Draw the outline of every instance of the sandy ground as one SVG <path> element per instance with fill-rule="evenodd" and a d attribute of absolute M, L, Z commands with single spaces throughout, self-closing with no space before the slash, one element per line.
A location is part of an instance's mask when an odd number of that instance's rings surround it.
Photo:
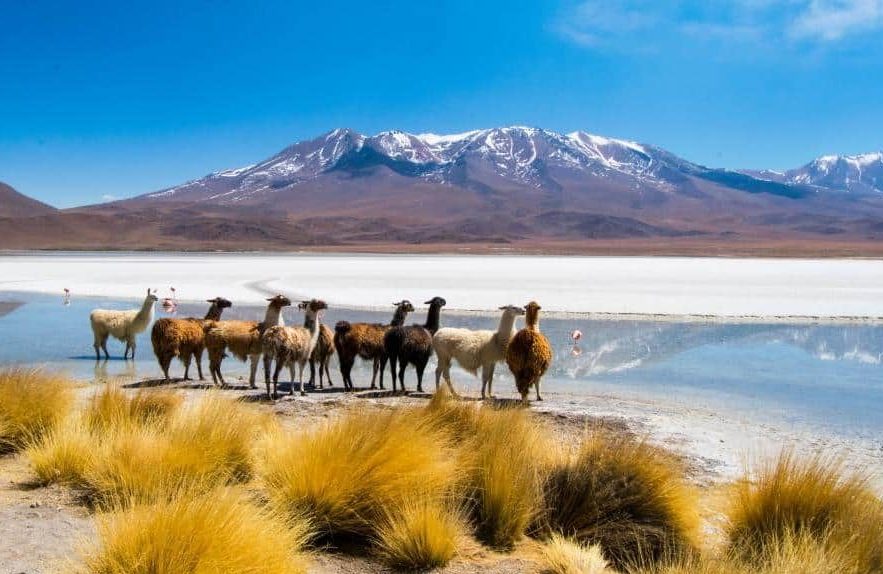
<path fill-rule="evenodd" d="M 301 297 L 321 297 L 333 305 L 360 308 L 384 308 L 403 297 L 419 302 L 440 294 L 448 300 L 448 310 L 495 310 L 502 304 L 539 300 L 548 312 L 623 314 L 633 317 L 690 316 L 767 319 L 772 318 L 883 318 L 883 259 L 728 259 L 724 258 L 396 255 L 344 254 L 215 254 L 28 254 L 0 256 L 0 291 L 25 291 L 58 294 L 67 286 L 75 297 L 102 296 L 139 299 L 148 287 L 160 288 L 160 296 L 167 296 L 170 285 L 176 287 L 179 300 L 198 301 L 221 294 L 236 303 L 260 304 L 268 293 L 280 292 Z"/>

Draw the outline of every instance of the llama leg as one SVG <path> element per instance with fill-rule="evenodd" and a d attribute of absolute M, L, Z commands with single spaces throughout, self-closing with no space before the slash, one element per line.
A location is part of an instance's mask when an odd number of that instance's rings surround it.
<path fill-rule="evenodd" d="M 448 388 L 450 392 L 453 397 L 459 397 L 458 393 L 455 390 L 452 384 L 450 373 L 450 364 L 448 364 L 445 369 L 443 374 Z"/>
<path fill-rule="evenodd" d="M 256 354 L 251 356 L 250 370 L 249 383 L 249 388 L 253 389 L 257 388 L 255 383 L 256 377 L 256 373 L 258 366 L 258 362 L 260 358 L 260 354 Z"/>
<path fill-rule="evenodd" d="M 422 385 L 422 380 L 423 374 L 427 363 L 423 363 L 423 364 L 415 366 L 417 377 L 418 382 L 417 391 L 421 393 L 423 392 Z"/>
<path fill-rule="evenodd" d="M 310 377 L 309 381 L 310 385 L 316 388 L 315 381 L 316 376 L 315 359 L 311 358 L 309 361 L 310 373 Z M 320 383 L 319 388 L 321 388 L 321 370 L 319 375 Z"/>
<path fill-rule="evenodd" d="M 101 342 L 101 347 L 104 353 L 105 359 L 105 360 L 109 359 L 109 353 L 107 347 L 107 343 L 108 335 L 106 334 L 102 337 Z"/>
<path fill-rule="evenodd" d="M 399 368 L 399 381 L 401 390 L 403 393 L 406 392 L 406 389 L 404 381 L 404 377 L 407 365 L 408 364 L 406 360 L 402 360 L 401 364 Z"/>
<path fill-rule="evenodd" d="M 384 375 L 388 358 L 385 353 L 379 358 L 380 363 L 379 367 L 380 381 L 380 388 L 383 389 L 385 388 L 384 383 Z"/>
<path fill-rule="evenodd" d="M 128 344 L 128 347 L 131 348 L 131 354 L 130 358 L 133 360 L 135 359 L 135 355 L 136 341 L 134 337 L 133 336 Z"/>
<path fill-rule="evenodd" d="M 535 385 L 536 395 L 536 400 L 539 401 L 543 401 L 543 399 L 540 393 L 540 389 L 541 379 L 538 378 Z"/>
<path fill-rule="evenodd" d="M 169 381 L 170 379 L 168 372 L 169 370 L 172 357 L 168 355 L 164 355 L 159 359 L 160 367 L 163 372 L 164 376 L 164 381 Z"/>
<path fill-rule="evenodd" d="M 325 373 L 325 378 L 327 381 L 329 388 L 334 386 L 331 378 L 329 368 L 330 358 L 325 360 L 323 368 Z M 320 370 L 320 378 L 321 376 L 321 368 Z"/>
<path fill-rule="evenodd" d="M 100 347 L 101 341 L 100 337 L 97 333 L 93 333 L 93 347 L 95 351 L 96 357 L 96 361 L 100 361 Z"/>
<path fill-rule="evenodd" d="M 274 372 L 273 381 L 273 396 L 274 400 L 278 396 L 277 392 L 278 378 L 281 371 L 285 364 L 281 358 L 276 358 L 276 367 Z M 291 385 L 294 385 L 293 376 L 292 378 Z"/>
<path fill-rule="evenodd" d="M 444 371 L 444 365 L 445 361 L 439 356 L 435 372 L 435 385 L 436 391 L 438 391 L 442 374 Z"/>
<path fill-rule="evenodd" d="M 379 359 L 375 358 L 373 362 L 372 371 L 372 377 L 370 389 L 376 389 L 376 381 L 377 373 L 379 365 Z"/>
<path fill-rule="evenodd" d="M 300 362 L 299 367 L 299 375 L 300 395 L 305 396 L 306 394 L 304 390 L 304 381 L 303 374 L 305 366 L 305 362 Z M 292 391 L 293 389 L 293 382 L 292 384 Z"/>
<path fill-rule="evenodd" d="M 388 360 L 389 360 L 390 369 L 392 384 L 392 389 L 395 393 L 397 389 L 397 384 L 396 380 L 397 376 L 397 364 L 398 360 L 397 356 L 390 356 Z"/>
<path fill-rule="evenodd" d="M 488 378 L 488 395 L 491 399 L 495 398 L 492 389 L 494 376 L 495 368 L 496 363 L 492 363 L 489 369 Z"/>
<path fill-rule="evenodd" d="M 489 385 L 489 369 L 487 365 L 483 365 L 481 372 L 482 387 L 481 396 L 482 400 L 487 398 L 486 390 Z"/>
<path fill-rule="evenodd" d="M 204 380 L 203 372 L 201 367 L 201 363 L 203 351 L 204 350 L 200 349 L 195 352 L 196 363 L 198 374 L 200 381 Z"/>
<path fill-rule="evenodd" d="M 192 354 L 187 353 L 184 358 L 183 362 L 185 367 L 184 376 L 185 381 L 191 380 L 189 376 L 189 369 L 191 364 L 192 358 Z"/>

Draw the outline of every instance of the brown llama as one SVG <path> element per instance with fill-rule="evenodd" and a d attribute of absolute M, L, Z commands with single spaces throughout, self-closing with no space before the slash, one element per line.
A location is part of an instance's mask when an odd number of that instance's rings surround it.
<path fill-rule="evenodd" d="M 243 362 L 250 359 L 250 371 L 249 384 L 250 388 L 257 388 L 255 382 L 257 368 L 262 351 L 261 339 L 264 332 L 267 328 L 284 324 L 282 316 L 282 309 L 291 305 L 291 301 L 283 295 L 278 295 L 267 299 L 268 305 L 263 322 L 251 321 L 220 321 L 207 324 L 205 339 L 209 357 L 209 368 L 215 385 L 226 386 L 220 369 L 222 360 L 226 355 L 227 349 L 235 357 Z"/>
<path fill-rule="evenodd" d="M 413 312 L 414 308 L 410 301 L 404 300 L 394 304 L 396 309 L 393 317 L 389 325 L 370 323 L 352 323 L 345 321 L 340 321 L 335 325 L 334 346 L 338 354 L 341 375 L 345 389 L 351 392 L 354 388 L 351 373 L 356 357 L 372 361 L 373 369 L 371 389 L 376 389 L 376 379 L 379 370 L 380 376 L 380 389 L 384 388 L 383 377 L 387 359 L 383 343 L 384 335 L 389 328 L 402 325 L 406 318 L 408 313 Z"/>
<path fill-rule="evenodd" d="M 510 370 L 514 376 L 517 389 L 521 395 L 523 404 L 528 405 L 527 396 L 531 386 L 535 386 L 537 401 L 543 401 L 540 391 L 541 378 L 546 372 L 552 361 L 552 350 L 547 338 L 539 331 L 539 312 L 541 308 L 534 300 L 525 306 L 526 315 L 525 320 L 526 326 L 515 334 L 508 346 L 506 360 Z"/>
<path fill-rule="evenodd" d="M 166 381 L 170 381 L 169 372 L 170 363 L 174 357 L 178 357 L 185 366 L 184 381 L 189 380 L 189 368 L 192 360 L 195 356 L 199 379 L 204 380 L 201 364 L 202 357 L 205 346 L 205 326 L 210 322 L 219 321 L 223 310 L 232 306 L 230 301 L 220 297 L 208 300 L 211 305 L 204 319 L 192 318 L 161 318 L 154 323 L 151 333 L 151 339 L 154 351 Z"/>

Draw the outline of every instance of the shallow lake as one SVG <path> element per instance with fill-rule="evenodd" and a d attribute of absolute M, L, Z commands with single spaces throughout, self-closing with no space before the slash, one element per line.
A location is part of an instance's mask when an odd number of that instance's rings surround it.
<path fill-rule="evenodd" d="M 603 397 L 636 399 L 723 411 L 756 423 L 773 423 L 780 427 L 824 429 L 839 435 L 880 443 L 883 432 L 883 327 L 869 324 L 823 325 L 688 323 L 640 321 L 607 321 L 544 319 L 540 325 L 554 346 L 555 360 L 544 385 L 547 401 L 578 405 L 582 399 Z M 80 379 L 99 380 L 157 378 L 160 372 L 152 353 L 148 332 L 141 334 L 135 361 L 120 360 L 124 344 L 110 341 L 111 360 L 95 362 L 88 316 L 92 308 L 128 309 L 134 302 L 109 299 L 76 298 L 65 306 L 60 297 L 10 292 L 0 294 L 0 363 L 38 364 L 61 369 Z M 324 320 L 330 324 L 339 320 L 388 322 L 391 313 L 337 309 L 329 309 Z M 442 314 L 442 325 L 495 329 L 497 318 L 488 316 Z M 506 398 L 516 396 L 511 377 L 503 364 L 497 370 L 495 393 Z M 477 395 L 481 383 L 459 369 L 452 374 L 457 387 Z M 264 313 L 260 307 L 233 307 L 224 318 L 260 319 Z M 231 358 L 224 361 L 224 372 L 232 378 L 248 376 L 246 365 Z M 371 367 L 358 360 L 354 376 L 357 386 L 368 386 Z M 179 305 L 177 316 L 203 316 L 205 305 Z M 434 361 L 430 363 L 424 383 L 428 390 L 434 389 Z M 286 311 L 287 324 L 300 323 L 303 319 L 295 309 Z M 569 334 L 578 328 L 584 336 L 575 346 Z M 410 320 L 422 323 L 426 311 L 420 307 Z M 335 359 L 331 367 L 334 383 L 341 384 Z M 410 389 L 415 388 L 415 374 L 409 369 L 406 380 Z M 171 371 L 180 377 L 183 368 L 176 362 Z M 167 316 L 157 305 L 157 317 Z"/>

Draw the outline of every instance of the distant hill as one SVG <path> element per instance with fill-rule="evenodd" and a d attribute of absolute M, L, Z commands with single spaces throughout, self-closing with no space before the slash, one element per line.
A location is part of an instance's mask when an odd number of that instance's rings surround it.
<path fill-rule="evenodd" d="M 7 184 L 0 182 L 0 217 L 28 217 L 38 215 L 44 215 L 57 211 L 55 208 L 31 198 L 19 192 Z"/>
<path fill-rule="evenodd" d="M 298 142 L 257 164 L 216 172 L 195 180 L 130 199 L 44 214 L 43 230 L 7 218 L 0 247 L 143 249 L 290 249 L 307 248 L 409 250 L 444 250 L 457 244 L 472 249 L 524 249 L 547 251 L 719 254 L 755 252 L 753 245 L 763 245 L 762 253 L 855 254 L 883 253 L 882 155 L 826 156 L 788 172 L 724 170 L 693 163 L 656 146 L 580 132 L 562 134 L 538 128 L 512 126 L 445 135 L 387 131 L 370 137 L 348 129 L 336 129 L 314 139 Z"/>

